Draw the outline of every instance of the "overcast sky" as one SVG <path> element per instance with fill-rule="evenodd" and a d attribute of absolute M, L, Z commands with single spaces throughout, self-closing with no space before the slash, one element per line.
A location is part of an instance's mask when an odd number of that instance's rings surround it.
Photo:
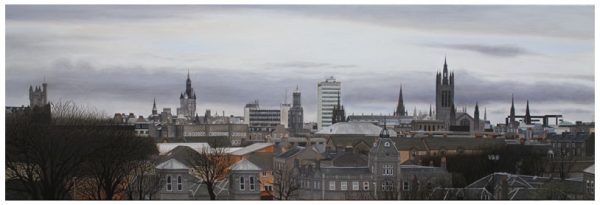
<path fill-rule="evenodd" d="M 456 103 L 459 108 L 465 106 L 471 115 L 476 100 L 493 123 L 503 122 L 509 111 L 511 93 L 515 95 L 517 114 L 524 114 L 526 99 L 530 100 L 532 115 L 563 114 L 566 120 L 594 121 L 594 6 L 294 6 L 24 6 L 7 5 L 6 13 L 6 106 L 28 105 L 28 85 L 39 85 L 45 78 L 49 85 L 50 101 L 72 100 L 80 104 L 94 107 L 112 116 L 116 111 L 146 116 L 150 114 L 154 97 L 159 108 L 170 107 L 174 111 L 178 106 L 180 93 L 184 91 L 186 74 L 189 69 L 193 86 L 198 97 L 197 110 L 201 116 L 205 109 L 242 116 L 244 104 L 257 98 L 262 108 L 277 108 L 285 100 L 286 89 L 291 103 L 291 91 L 298 85 L 301 91 L 306 121 L 316 121 L 316 97 L 317 83 L 332 75 L 342 83 L 342 98 L 347 114 L 393 113 L 400 85 L 404 87 L 404 103 L 412 115 L 414 107 L 427 113 L 430 104 L 435 104 L 435 72 L 442 69 L 445 55 L 450 69 L 455 72 Z"/>

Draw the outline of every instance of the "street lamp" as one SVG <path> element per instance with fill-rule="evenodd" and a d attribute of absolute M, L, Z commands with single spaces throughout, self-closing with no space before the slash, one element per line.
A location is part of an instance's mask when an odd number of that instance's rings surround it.
<path fill-rule="evenodd" d="M 488 161 L 489 159 L 492 163 L 492 173 L 491 175 L 492 179 L 490 191 L 491 192 L 494 199 L 496 199 L 495 188 L 495 165 L 498 160 L 499 162 L 500 156 L 497 154 L 488 154 Z"/>

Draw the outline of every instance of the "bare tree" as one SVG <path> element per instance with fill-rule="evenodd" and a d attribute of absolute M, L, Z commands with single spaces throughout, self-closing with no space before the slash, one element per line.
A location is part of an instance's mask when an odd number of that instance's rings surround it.
<path fill-rule="evenodd" d="M 194 170 L 194 174 L 198 176 L 202 181 L 202 183 L 207 186 L 207 190 L 211 200 L 216 200 L 216 194 L 215 189 L 218 182 L 223 180 L 227 177 L 227 173 L 228 169 L 233 163 L 232 158 L 229 156 L 224 147 L 219 147 L 211 148 L 207 147 L 197 152 L 192 153 L 189 159 L 189 163 L 193 166 Z"/>
<path fill-rule="evenodd" d="M 88 146 L 88 140 L 102 130 L 95 126 L 104 123 L 100 114 L 76 105 L 72 102 L 67 101 L 41 107 L 35 107 L 23 112 L 14 113 L 6 116 L 6 173 L 7 181 L 12 183 L 5 188 L 14 191 L 24 193 L 28 199 L 43 199 L 48 200 L 67 199 L 73 187 L 73 178 L 80 172 L 80 166 L 91 152 Z"/>
<path fill-rule="evenodd" d="M 133 177 L 132 181 L 128 186 L 127 194 L 129 199 L 143 200 L 145 199 L 152 200 L 154 196 L 160 189 L 163 185 L 162 176 L 155 172 L 154 166 L 156 159 L 151 161 L 139 161 L 135 167 L 133 171 Z"/>
<path fill-rule="evenodd" d="M 125 193 L 127 186 L 133 178 L 136 169 L 149 160 L 151 155 L 156 155 L 158 151 L 152 139 L 135 136 L 134 132 L 130 127 L 116 124 L 118 125 L 105 126 L 103 132 L 97 134 L 93 142 L 95 149 L 89 156 L 83 167 L 83 179 L 91 185 L 82 190 L 87 198 L 92 199 L 118 199 L 117 196 Z"/>
<path fill-rule="evenodd" d="M 295 196 L 300 188 L 300 184 L 298 181 L 298 173 L 293 170 L 289 168 L 283 167 L 284 168 L 274 170 L 274 181 L 273 181 L 275 197 L 280 200 L 288 200 Z M 326 186 L 323 183 L 322 186 Z"/>

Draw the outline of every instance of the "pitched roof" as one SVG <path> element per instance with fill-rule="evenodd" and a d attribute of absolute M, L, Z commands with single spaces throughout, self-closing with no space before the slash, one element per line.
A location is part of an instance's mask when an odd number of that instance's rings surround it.
<path fill-rule="evenodd" d="M 257 152 L 250 154 L 247 159 L 259 167 L 263 170 L 272 170 L 273 168 L 273 160 L 274 154 L 269 152 Z"/>
<path fill-rule="evenodd" d="M 210 145 L 207 143 L 157 143 L 157 145 L 159 152 L 160 155 L 166 154 L 168 152 L 179 146 L 184 146 L 189 147 L 198 152 L 201 152 L 203 149 L 210 148 Z"/>
<path fill-rule="evenodd" d="M 345 153 L 339 156 L 332 160 L 333 162 L 333 166 L 338 167 L 367 167 L 368 165 L 368 160 L 366 156 L 361 154 L 356 154 L 352 152 L 345 152 Z"/>
<path fill-rule="evenodd" d="M 378 136 L 383 128 L 368 122 L 340 122 L 332 125 L 328 127 L 322 129 L 315 134 L 333 135 L 346 134 L 357 134 L 369 136 Z M 389 130 L 390 136 L 396 138 L 397 134 L 394 130 Z"/>
<path fill-rule="evenodd" d="M 354 135 L 334 135 L 329 137 L 329 141 L 331 141 L 331 143 L 337 147 L 343 147 L 352 146 L 362 141 L 366 142 L 368 145 L 372 145 L 376 138 L 375 136 Z"/>
<path fill-rule="evenodd" d="M 246 155 L 256 151 L 273 145 L 273 143 L 255 143 L 250 145 L 235 151 L 230 154 L 240 156 L 242 155 Z"/>
<path fill-rule="evenodd" d="M 291 157 L 295 155 L 306 148 L 302 147 L 299 147 L 297 146 L 290 149 L 285 152 L 281 153 L 280 154 L 275 157 L 277 158 L 287 158 Z"/>
<path fill-rule="evenodd" d="M 260 171 L 261 169 L 261 168 L 249 161 L 245 159 L 239 161 L 230 167 L 230 170 L 241 171 Z"/>
<path fill-rule="evenodd" d="M 594 174 L 595 170 L 594 168 L 594 164 L 592 164 L 592 165 L 583 170 L 583 172 L 591 174 Z"/>
<path fill-rule="evenodd" d="M 183 163 L 173 158 L 171 158 L 161 163 L 154 168 L 159 169 L 189 169 L 189 167 Z"/>
<path fill-rule="evenodd" d="M 158 162 L 159 165 L 171 160 L 171 159 L 175 159 L 178 162 L 188 167 L 192 167 L 190 163 L 194 155 L 198 154 L 198 152 L 191 148 L 187 146 L 178 146 L 163 155 L 160 155 Z M 172 165 L 176 165 L 176 162 L 172 162 L 170 163 L 175 163 Z"/>

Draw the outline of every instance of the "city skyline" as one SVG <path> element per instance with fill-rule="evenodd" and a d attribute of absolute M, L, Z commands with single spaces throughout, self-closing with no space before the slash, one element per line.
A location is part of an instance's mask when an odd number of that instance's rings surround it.
<path fill-rule="evenodd" d="M 18 106 L 27 104 L 26 92 L 30 85 L 40 84 L 45 75 L 49 86 L 49 101 L 64 99 L 95 107 L 109 115 L 116 112 L 133 112 L 137 115 L 147 116 L 151 113 L 152 99 L 156 98 L 159 111 L 164 107 L 177 108 L 179 94 L 185 89 L 186 71 L 190 70 L 192 85 L 198 96 L 197 113 L 202 115 L 205 109 L 240 116 L 246 103 L 258 98 L 262 108 L 279 108 L 287 88 L 289 104 L 293 88 L 299 85 L 305 114 L 305 122 L 316 121 L 316 99 L 317 83 L 332 75 L 342 82 L 342 101 L 348 114 L 393 114 L 401 83 L 403 87 L 404 102 L 410 116 L 415 106 L 423 112 L 429 111 L 429 104 L 435 105 L 435 72 L 441 70 L 444 56 L 448 57 L 448 67 L 456 73 L 456 107 L 468 106 L 468 112 L 472 114 L 475 101 L 479 102 L 480 112 L 485 108 L 492 123 L 503 123 L 509 111 L 511 96 L 514 92 L 517 115 L 525 112 L 525 100 L 529 100 L 532 114 L 563 114 L 566 120 L 594 121 L 594 56 L 593 6 L 467 6 L 167 6 L 9 6 L 6 10 L 6 105 Z M 465 24 L 464 20 L 474 16 L 482 17 Z M 490 26 L 484 23 L 492 21 L 498 25 Z M 528 17 L 533 12 L 541 17 Z"/>

